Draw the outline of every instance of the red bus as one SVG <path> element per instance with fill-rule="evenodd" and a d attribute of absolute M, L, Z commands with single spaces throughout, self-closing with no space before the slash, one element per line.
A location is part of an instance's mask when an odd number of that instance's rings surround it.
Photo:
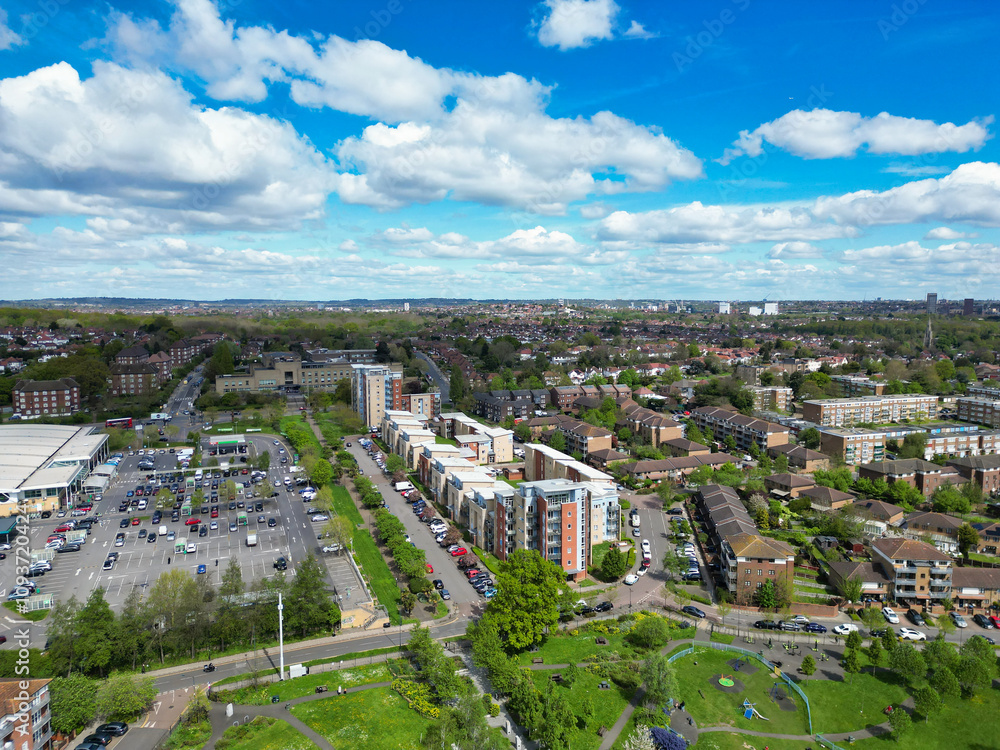
<path fill-rule="evenodd" d="M 133 418 L 116 418 L 106 420 L 106 427 L 109 428 L 132 429 L 133 425 Z"/>

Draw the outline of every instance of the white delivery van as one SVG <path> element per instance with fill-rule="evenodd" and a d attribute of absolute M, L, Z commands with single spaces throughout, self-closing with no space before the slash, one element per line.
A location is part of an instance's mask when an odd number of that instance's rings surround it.
<path fill-rule="evenodd" d="M 248 533 L 246 540 L 246 544 L 249 548 L 257 545 L 257 533 Z"/>
<path fill-rule="evenodd" d="M 412 483 L 405 481 L 395 483 L 394 488 L 397 492 L 403 492 L 408 491 L 414 489 Z"/>
<path fill-rule="evenodd" d="M 159 527 L 158 531 L 158 535 L 162 536 L 166 536 L 168 532 L 167 526 L 162 524 Z"/>

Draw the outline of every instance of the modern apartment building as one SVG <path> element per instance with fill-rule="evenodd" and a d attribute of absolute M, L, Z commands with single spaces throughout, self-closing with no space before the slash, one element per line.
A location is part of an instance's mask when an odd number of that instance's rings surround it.
<path fill-rule="evenodd" d="M 49 750 L 53 747 L 52 740 L 49 679 L 2 679 L 0 683 L 0 703 L 2 715 L 0 719 L 0 742 L 4 748 L 20 750 Z"/>
<path fill-rule="evenodd" d="M 430 427 L 442 437 L 455 440 L 461 448 L 468 448 L 470 458 L 477 463 L 510 463 L 513 459 L 513 431 L 499 427 L 489 427 L 466 415 L 459 412 L 442 413 L 431 422 Z"/>
<path fill-rule="evenodd" d="M 571 420 L 560 424 L 556 429 L 565 437 L 566 451 L 574 455 L 580 455 L 585 462 L 590 453 L 596 450 L 609 449 L 613 447 L 612 432 L 602 427 L 598 427 L 579 420 Z"/>
<path fill-rule="evenodd" d="M 857 428 L 822 428 L 820 432 L 820 449 L 822 453 L 831 456 L 839 456 L 848 464 L 868 463 L 881 461 L 884 457 L 886 437 L 884 433 L 876 430 L 868 430 Z"/>
<path fill-rule="evenodd" d="M 57 380 L 43 381 L 21 380 L 16 383 L 12 392 L 14 414 L 20 414 L 22 418 L 42 416 L 67 416 L 79 411 L 81 403 L 80 387 L 74 379 L 68 377 Z"/>
<path fill-rule="evenodd" d="M 899 395 L 865 396 L 848 398 L 807 400 L 802 404 L 803 418 L 820 426 L 831 427 L 852 426 L 859 423 L 884 423 L 933 418 L 937 415 L 938 401 L 937 396 L 920 394 L 903 394 Z"/>
<path fill-rule="evenodd" d="M 387 410 L 401 410 L 402 402 L 402 365 L 381 365 L 351 364 L 352 374 L 352 408 L 362 418 L 362 423 L 372 428 L 379 428 Z"/>
<path fill-rule="evenodd" d="M 615 485 L 613 477 L 593 467 L 576 460 L 572 457 L 543 444 L 525 444 L 525 479 L 530 482 L 551 479 L 565 479 L 576 482 L 589 482 L 611 486 Z"/>
<path fill-rule="evenodd" d="M 900 602 L 916 605 L 939 603 L 952 595 L 952 558 L 932 545 L 921 541 L 899 537 L 887 537 L 874 540 L 871 545 L 874 564 L 880 567 L 891 582 L 891 596 Z"/>
<path fill-rule="evenodd" d="M 428 393 L 408 394 L 402 394 L 401 399 L 401 408 L 418 416 L 425 417 L 429 419 L 436 417 L 440 414 L 441 401 L 441 392 L 433 391 Z"/>
<path fill-rule="evenodd" d="M 704 433 L 710 431 L 716 441 L 723 442 L 727 436 L 732 436 L 736 442 L 737 448 L 744 452 L 749 451 L 751 444 L 756 444 L 760 450 L 764 451 L 773 446 L 789 443 L 789 427 L 746 416 L 733 411 L 716 407 L 701 407 L 694 410 L 691 415 L 699 429 Z"/>
<path fill-rule="evenodd" d="M 996 428 L 1000 426 L 1000 401 L 989 397 L 977 397 L 973 398 L 956 398 L 957 414 L 959 420 L 971 422 Z"/>

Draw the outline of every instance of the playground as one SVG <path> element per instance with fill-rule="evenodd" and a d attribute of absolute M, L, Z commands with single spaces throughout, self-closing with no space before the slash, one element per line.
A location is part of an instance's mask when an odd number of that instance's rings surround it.
<path fill-rule="evenodd" d="M 679 698 L 698 726 L 725 726 L 777 734 L 802 735 L 809 732 L 805 708 L 800 698 L 758 661 L 727 652 L 708 650 L 699 650 L 674 662 L 679 684 Z"/>

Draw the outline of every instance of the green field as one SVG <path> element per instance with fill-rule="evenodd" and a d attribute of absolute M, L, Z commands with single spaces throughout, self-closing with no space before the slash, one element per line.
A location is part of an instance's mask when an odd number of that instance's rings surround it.
<path fill-rule="evenodd" d="M 575 716 L 580 717 L 582 712 L 581 707 L 585 696 L 590 696 L 594 709 L 594 714 L 585 727 L 580 727 L 578 722 L 576 730 L 569 735 L 569 747 L 575 750 L 596 750 L 603 740 L 597 733 L 601 726 L 610 728 L 625 709 L 632 696 L 632 691 L 625 690 L 612 683 L 610 690 L 601 690 L 597 688 L 602 678 L 583 672 L 573 685 L 555 684 L 553 689 L 557 691 L 566 691 Z M 537 671 L 532 673 L 532 678 L 536 687 L 544 694 L 551 682 L 552 671 Z"/>
<path fill-rule="evenodd" d="M 744 671 L 737 673 L 726 663 L 739 655 L 731 652 L 698 649 L 695 653 L 673 662 L 680 687 L 678 699 L 687 703 L 686 708 L 699 726 L 725 726 L 777 734 L 806 735 L 809 731 L 805 706 L 798 695 L 785 688 L 792 695 L 797 711 L 784 711 L 772 702 L 769 692 L 777 681 L 759 662 L 752 661 L 753 672 L 749 674 Z M 743 683 L 743 689 L 732 693 L 723 692 L 717 688 L 716 676 L 721 674 L 731 676 Z M 744 719 L 741 705 L 747 698 L 768 721 L 757 718 Z"/>
<path fill-rule="evenodd" d="M 343 515 L 357 526 L 363 524 L 363 519 L 355 503 L 346 488 L 338 485 L 331 486 L 333 497 L 333 510 L 339 515 Z"/>
<path fill-rule="evenodd" d="M 891 672 L 881 668 L 873 678 L 870 668 L 844 682 L 839 680 L 814 679 L 806 680 L 802 683 L 803 690 L 809 698 L 812 709 L 813 727 L 818 733 L 833 733 L 854 731 L 869 724 L 878 724 L 887 720 L 882 711 L 887 705 L 901 703 L 907 696 L 907 691 Z"/>
<path fill-rule="evenodd" d="M 631 648 L 625 643 L 623 634 L 613 634 L 605 635 L 594 632 L 581 632 L 575 635 L 563 634 L 545 636 L 537 652 L 523 652 L 517 657 L 519 664 L 530 665 L 533 658 L 543 658 L 545 664 L 558 664 L 581 663 L 589 656 L 600 653 L 621 652 L 625 650 L 631 652 Z M 608 645 L 596 645 L 596 638 L 603 635 L 608 641 Z"/>
<path fill-rule="evenodd" d="M 421 738 L 432 722 L 411 710 L 406 701 L 389 687 L 366 690 L 344 696 L 333 696 L 329 699 L 306 702 L 292 707 L 292 714 L 328 740 L 338 750 L 419 750 Z"/>
<path fill-rule="evenodd" d="M 372 537 L 366 529 L 357 529 L 354 534 L 353 540 L 355 556 L 359 565 L 367 576 L 372 593 L 387 610 L 392 623 L 397 625 L 399 621 L 398 607 L 400 598 L 400 590 L 392 574 Z"/>
<path fill-rule="evenodd" d="M 318 750 L 316 745 L 286 722 L 275 718 L 259 716 L 247 724 L 228 728 L 215 746 L 217 750 Z"/>
<path fill-rule="evenodd" d="M 221 702 L 231 702 L 241 705 L 270 705 L 272 695 L 278 695 L 281 701 L 287 701 L 315 694 L 315 687 L 323 685 L 335 692 L 338 686 L 347 687 L 391 681 L 392 677 L 389 664 L 385 661 L 374 664 L 343 668 L 335 671 L 317 673 L 273 683 L 266 683 L 255 687 L 246 687 L 237 689 L 216 698 Z"/>
<path fill-rule="evenodd" d="M 314 412 L 313 417 L 325 440 L 330 443 L 358 434 L 361 429 L 360 422 L 355 414 L 346 407 L 341 407 L 328 412 L 326 411 Z"/>

